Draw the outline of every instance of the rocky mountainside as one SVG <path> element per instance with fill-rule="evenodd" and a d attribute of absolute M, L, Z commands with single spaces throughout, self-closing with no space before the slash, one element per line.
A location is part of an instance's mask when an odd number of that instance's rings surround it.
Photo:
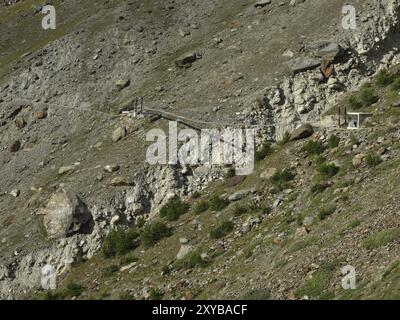
<path fill-rule="evenodd" d="M 399 298 L 400 294 L 398 185 L 399 141 L 399 35 L 400 0 L 368 0 L 351 3 L 356 11 L 356 30 L 347 30 L 342 27 L 343 8 L 349 2 L 340 0 L 271 0 L 137 1 L 112 0 L 94 1 L 46 1 L 57 9 L 57 26 L 55 30 L 42 30 L 41 1 L 21 0 L 0 7 L 0 299 L 26 298 L 139 299 L 162 298 L 272 298 L 276 299 Z M 154 166 L 146 162 L 146 133 L 153 128 L 168 128 L 164 114 L 185 117 L 203 129 L 215 124 L 257 128 L 258 159 L 254 173 L 247 177 L 234 176 L 230 168 L 180 165 Z M 362 129 L 351 131 L 338 125 L 337 110 L 346 106 L 348 110 L 372 113 Z M 341 267 L 354 265 L 358 280 L 357 290 L 343 290 Z M 57 271 L 57 290 L 41 290 L 44 265 L 52 265 Z M 142 97 L 145 108 L 159 111 L 133 118 L 129 112 Z"/>

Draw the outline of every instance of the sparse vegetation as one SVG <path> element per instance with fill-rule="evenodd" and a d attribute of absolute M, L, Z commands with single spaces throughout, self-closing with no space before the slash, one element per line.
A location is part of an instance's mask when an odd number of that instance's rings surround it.
<path fill-rule="evenodd" d="M 336 211 L 336 206 L 329 206 L 325 208 L 319 211 L 318 216 L 318 217 L 320 220 L 324 220 L 331 215 Z"/>
<path fill-rule="evenodd" d="M 200 201 L 195 207 L 194 209 L 194 213 L 199 214 L 206 212 L 209 208 L 210 206 L 209 202 L 204 200 L 205 201 Z"/>
<path fill-rule="evenodd" d="M 374 234 L 368 237 L 364 242 L 364 247 L 367 249 L 375 249 L 380 247 L 385 246 L 394 241 L 400 239 L 400 231 L 399 227 L 394 229 L 390 229 L 381 231 Z"/>
<path fill-rule="evenodd" d="M 262 300 L 260 301 L 270 300 L 271 298 L 271 294 L 270 290 L 266 289 L 255 289 L 257 290 L 252 290 L 246 293 L 241 299 L 242 300 Z"/>
<path fill-rule="evenodd" d="M 314 184 L 311 188 L 311 193 L 315 195 L 321 193 L 325 191 L 329 186 L 327 183 L 318 183 Z"/>
<path fill-rule="evenodd" d="M 286 131 L 283 136 L 281 140 L 278 143 L 279 146 L 283 146 L 290 142 L 290 140 L 291 134 L 287 131 Z"/>
<path fill-rule="evenodd" d="M 145 247 L 147 248 L 155 245 L 157 242 L 166 237 L 169 237 L 172 233 L 170 229 L 163 222 L 159 221 L 156 221 L 145 225 L 140 235 L 141 244 Z"/>
<path fill-rule="evenodd" d="M 192 269 L 200 267 L 201 268 L 205 267 L 209 265 L 208 261 L 202 259 L 200 253 L 196 252 L 192 252 L 188 254 L 182 259 L 175 261 L 174 266 L 174 268 L 178 270 L 183 269 Z"/>
<path fill-rule="evenodd" d="M 210 237 L 213 239 L 219 239 L 224 237 L 234 230 L 234 226 L 233 222 L 229 221 L 223 221 L 220 225 L 210 231 Z"/>
<path fill-rule="evenodd" d="M 79 284 L 74 282 L 71 282 L 67 284 L 65 291 L 65 296 L 74 297 L 79 297 L 82 293 L 84 291 L 84 287 Z"/>
<path fill-rule="evenodd" d="M 179 219 L 179 217 L 188 212 L 189 208 L 188 204 L 183 202 L 179 196 L 175 196 L 169 200 L 161 209 L 160 212 L 160 216 L 167 219 L 169 221 L 175 221 Z"/>
<path fill-rule="evenodd" d="M 235 206 L 233 210 L 233 214 L 236 216 L 239 216 L 244 214 L 248 212 L 248 208 L 246 206 L 240 205 L 236 205 L 238 206 Z"/>

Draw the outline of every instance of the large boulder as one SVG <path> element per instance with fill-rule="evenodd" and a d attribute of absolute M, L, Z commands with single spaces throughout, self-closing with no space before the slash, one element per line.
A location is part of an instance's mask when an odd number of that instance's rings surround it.
<path fill-rule="evenodd" d="M 312 126 L 309 124 L 304 124 L 292 132 L 290 139 L 292 141 L 294 141 L 308 138 L 314 134 L 314 130 Z"/>
<path fill-rule="evenodd" d="M 89 225 L 92 220 L 92 217 L 90 212 L 86 206 L 77 195 L 69 191 L 61 190 L 52 195 L 46 206 L 40 213 L 40 214 L 44 215 L 44 225 L 46 229 L 48 237 L 52 239 L 57 238 L 64 238 L 81 231 L 83 232 L 84 227 Z"/>

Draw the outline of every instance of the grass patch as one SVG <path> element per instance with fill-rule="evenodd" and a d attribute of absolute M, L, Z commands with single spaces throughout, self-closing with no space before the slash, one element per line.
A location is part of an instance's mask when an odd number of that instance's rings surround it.
<path fill-rule="evenodd" d="M 400 229 L 398 228 L 393 228 L 395 229 L 390 229 L 381 231 L 374 234 L 370 236 L 365 240 L 363 244 L 365 248 L 369 250 L 374 249 L 385 246 L 394 241 L 400 239 Z"/>
<path fill-rule="evenodd" d="M 183 202 L 179 196 L 175 196 L 169 200 L 161 209 L 160 212 L 160 216 L 167 219 L 169 221 L 175 221 L 179 219 L 179 217 L 188 212 L 189 208 L 188 204 Z"/>
<path fill-rule="evenodd" d="M 314 195 L 320 194 L 321 193 L 325 191 L 329 186 L 327 183 L 315 183 L 311 188 L 310 192 Z"/>
<path fill-rule="evenodd" d="M 213 239 L 219 239 L 224 237 L 230 233 L 234 230 L 234 223 L 230 221 L 223 221 L 220 225 L 210 231 L 210 237 Z"/>
<path fill-rule="evenodd" d="M 271 298 L 271 293 L 269 289 L 256 289 L 248 292 L 241 297 L 241 300 L 257 300 L 261 301 L 270 300 Z"/>
<path fill-rule="evenodd" d="M 318 237 L 312 236 L 294 243 L 291 248 L 290 251 L 292 252 L 296 252 L 302 250 L 315 244 L 318 242 Z"/>
<path fill-rule="evenodd" d="M 324 220 L 333 214 L 336 210 L 336 206 L 328 206 L 330 207 L 323 208 L 318 214 L 318 217 L 320 221 Z"/>

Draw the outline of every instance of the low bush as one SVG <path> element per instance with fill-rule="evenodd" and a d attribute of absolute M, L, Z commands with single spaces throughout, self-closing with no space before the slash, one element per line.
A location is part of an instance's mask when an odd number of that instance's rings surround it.
<path fill-rule="evenodd" d="M 221 211 L 229 205 L 229 201 L 221 198 L 219 195 L 215 194 L 211 197 L 210 202 L 210 209 L 214 211 Z"/>
<path fill-rule="evenodd" d="M 64 294 L 65 296 L 74 297 L 79 297 L 82 293 L 84 291 L 84 287 L 79 284 L 74 282 L 70 282 L 66 287 Z"/>
<path fill-rule="evenodd" d="M 246 206 L 238 205 L 236 206 L 235 206 L 233 210 L 233 214 L 236 216 L 239 216 L 244 214 L 248 212 L 248 208 Z"/>
<path fill-rule="evenodd" d="M 324 208 L 318 213 L 318 217 L 320 220 L 324 220 L 331 215 L 336 211 L 336 207 L 334 206 L 331 206 Z"/>
<path fill-rule="evenodd" d="M 328 147 L 332 149 L 335 148 L 337 148 L 339 145 L 340 139 L 335 135 L 333 134 L 329 136 L 328 141 Z"/>
<path fill-rule="evenodd" d="M 378 73 L 375 77 L 375 83 L 380 87 L 386 87 L 392 84 L 395 80 L 395 76 L 390 73 L 387 69 L 384 69 L 378 72 Z"/>
<path fill-rule="evenodd" d="M 139 235 L 138 231 L 134 228 L 127 230 L 119 229 L 110 233 L 106 238 L 103 243 L 102 250 L 103 253 L 106 258 L 113 258 L 117 256 L 125 255 L 128 252 L 135 247 L 136 241 L 138 239 Z"/>
<path fill-rule="evenodd" d="M 373 89 L 372 87 L 368 85 L 364 85 L 361 90 L 360 95 L 360 100 L 364 107 L 367 107 L 377 102 L 379 99 L 375 94 Z"/>
<path fill-rule="evenodd" d="M 370 153 L 366 155 L 365 159 L 365 163 L 370 167 L 375 167 L 381 163 L 382 163 L 382 159 L 378 154 L 372 153 Z"/>
<path fill-rule="evenodd" d="M 271 145 L 268 141 L 267 143 L 263 143 L 265 144 L 255 153 L 255 160 L 258 161 L 264 160 L 267 156 L 271 154 L 273 150 L 272 149 Z"/>
<path fill-rule="evenodd" d="M 208 201 L 201 201 L 195 206 L 194 211 L 196 214 L 200 214 L 207 211 L 209 209 L 210 205 Z"/>
<path fill-rule="evenodd" d="M 144 226 L 144 227 L 140 235 L 141 244 L 145 247 L 147 248 L 153 246 L 159 241 L 164 238 L 168 237 L 172 234 L 171 229 L 166 226 L 163 222 L 159 221 L 155 221 Z"/>
<path fill-rule="evenodd" d="M 225 175 L 225 178 L 228 179 L 232 178 L 236 176 L 236 172 L 235 168 L 229 168 Z"/>
<path fill-rule="evenodd" d="M 334 177 L 340 170 L 339 166 L 338 168 L 334 163 L 325 164 L 327 163 L 323 163 L 318 166 L 318 171 L 322 177 L 328 179 Z"/>
<path fill-rule="evenodd" d="M 234 230 L 234 226 L 233 222 L 229 221 L 223 221 L 220 225 L 210 231 L 210 237 L 213 239 L 219 239 L 224 237 Z"/>
<path fill-rule="evenodd" d="M 322 154 L 325 150 L 325 148 L 323 144 L 319 141 L 310 140 L 304 145 L 303 150 L 309 155 L 318 155 Z"/>
<path fill-rule="evenodd" d="M 271 178 L 272 183 L 280 190 L 285 190 L 283 189 L 287 188 L 289 182 L 293 180 L 295 178 L 295 174 L 289 169 L 283 169 L 285 170 L 280 170 L 275 173 Z"/>
<path fill-rule="evenodd" d="M 179 219 L 179 217 L 188 212 L 189 208 L 188 204 L 183 202 L 179 196 L 175 196 L 169 200 L 161 209 L 160 212 L 160 216 L 167 219 L 169 221 L 175 221 Z"/>
<path fill-rule="evenodd" d="M 208 261 L 202 259 L 200 254 L 197 252 L 192 252 L 188 254 L 183 258 L 174 262 L 174 268 L 178 270 L 183 269 L 188 269 L 201 268 L 205 267 L 209 265 Z"/>

